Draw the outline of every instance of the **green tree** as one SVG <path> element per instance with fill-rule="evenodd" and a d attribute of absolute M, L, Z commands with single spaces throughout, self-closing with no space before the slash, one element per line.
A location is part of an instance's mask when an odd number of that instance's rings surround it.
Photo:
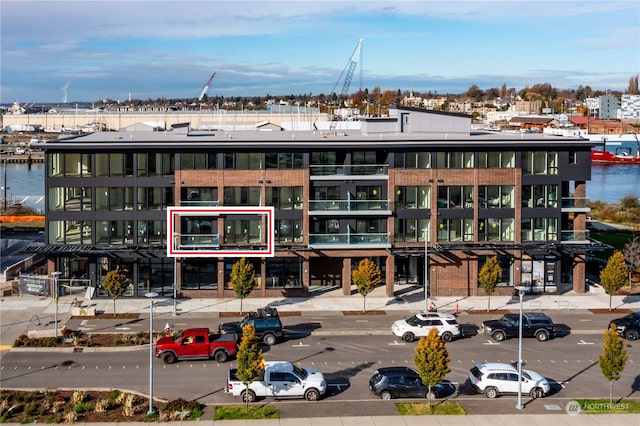
<path fill-rule="evenodd" d="M 628 279 L 628 272 L 625 263 L 624 255 L 617 249 L 609 259 L 606 265 L 600 273 L 600 281 L 605 291 L 609 296 L 609 310 L 612 311 L 612 296 L 625 284 Z"/>
<path fill-rule="evenodd" d="M 106 290 L 113 300 L 114 308 L 114 315 L 116 312 L 116 300 L 126 292 L 130 285 L 128 277 L 124 274 L 117 270 L 112 270 L 106 274 L 102 284 L 102 287 Z"/>
<path fill-rule="evenodd" d="M 242 313 L 242 305 L 243 299 L 249 296 L 254 289 L 256 284 L 255 279 L 255 272 L 252 264 L 243 257 L 241 259 L 234 263 L 231 274 L 231 284 L 235 293 L 240 300 L 240 310 Z"/>
<path fill-rule="evenodd" d="M 434 396 L 431 388 L 444 380 L 450 371 L 450 360 L 448 351 L 445 346 L 445 342 L 438 336 L 438 330 L 432 327 L 427 336 L 420 338 L 414 354 L 414 361 L 419 375 L 422 381 L 428 388 L 426 396 L 428 400 L 429 408 L 431 407 L 431 401 Z"/>
<path fill-rule="evenodd" d="M 242 336 L 236 356 L 237 364 L 237 377 L 245 386 L 245 394 L 244 399 L 246 404 L 245 409 L 248 413 L 248 403 L 250 398 L 247 397 L 249 390 L 249 384 L 258 379 L 262 373 L 263 353 L 258 344 L 255 332 L 255 328 L 250 324 L 246 324 L 242 329 Z"/>
<path fill-rule="evenodd" d="M 360 261 L 357 269 L 352 271 L 352 282 L 356 287 L 359 294 L 363 296 L 363 311 L 366 312 L 366 296 L 382 283 L 382 278 L 381 271 L 375 263 L 366 257 Z"/>
<path fill-rule="evenodd" d="M 603 333 L 603 354 L 599 355 L 598 362 L 603 375 L 609 381 L 610 391 L 610 405 L 612 402 L 612 395 L 613 381 L 619 380 L 622 372 L 624 369 L 629 356 L 627 352 L 627 344 L 623 340 L 616 330 L 615 325 L 611 325 L 609 329 Z"/>
<path fill-rule="evenodd" d="M 497 284 L 501 277 L 502 277 L 503 271 L 498 262 L 496 255 L 488 258 L 479 273 L 478 282 L 484 290 L 488 297 L 487 313 L 490 311 L 490 296 L 495 290 Z"/>

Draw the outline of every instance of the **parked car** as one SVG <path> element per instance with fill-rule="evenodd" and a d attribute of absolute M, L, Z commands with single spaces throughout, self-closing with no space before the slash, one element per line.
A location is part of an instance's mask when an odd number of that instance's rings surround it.
<path fill-rule="evenodd" d="M 469 379 L 474 389 L 479 393 L 483 393 L 488 398 L 495 398 L 503 394 L 517 394 L 519 385 L 517 368 L 510 364 L 504 363 L 483 363 L 475 365 L 470 371 Z M 547 379 L 534 371 L 522 369 L 521 389 L 523 394 L 527 394 L 534 398 L 541 398 L 548 394 L 550 390 L 550 385 Z"/>
<path fill-rule="evenodd" d="M 623 337 L 629 340 L 637 340 L 640 336 L 640 312 L 634 312 L 636 313 L 631 313 L 623 317 L 615 319 L 611 321 L 609 326 L 614 325 L 618 333 Z"/>
<path fill-rule="evenodd" d="M 220 333 L 236 333 L 241 336 L 243 326 L 250 323 L 255 329 L 256 337 L 262 340 L 265 344 L 270 346 L 276 344 L 278 338 L 283 337 L 283 327 L 276 308 L 267 307 L 256 310 L 258 311 L 247 314 L 240 322 L 229 322 L 220 324 L 218 328 Z"/>
<path fill-rule="evenodd" d="M 426 336 L 432 328 L 437 328 L 438 334 L 442 340 L 447 342 L 453 340 L 454 337 L 460 337 L 461 333 L 459 324 L 455 316 L 451 314 L 435 312 L 417 314 L 405 320 L 397 320 L 392 326 L 392 332 L 395 336 L 400 337 L 407 342 L 411 342 L 417 338 Z"/>
<path fill-rule="evenodd" d="M 214 359 L 218 362 L 225 362 L 237 352 L 238 335 L 234 333 L 222 334 L 213 333 L 207 328 L 193 328 L 184 330 L 175 336 L 170 336 L 159 339 L 156 343 L 155 352 L 155 356 L 162 359 L 165 363 L 170 364 L 182 359 Z"/>
<path fill-rule="evenodd" d="M 546 341 L 556 336 L 556 328 L 552 319 L 544 313 L 535 312 L 533 313 L 523 313 L 522 337 L 534 337 L 539 341 Z M 483 333 L 491 335 L 497 341 L 502 341 L 508 338 L 518 337 L 519 333 L 519 314 L 506 314 L 498 320 L 492 320 L 484 321 L 481 325 L 481 329 Z"/>
<path fill-rule="evenodd" d="M 287 398 L 303 398 L 309 401 L 317 401 L 326 393 L 327 384 L 323 374 L 317 370 L 301 368 L 290 362 L 282 361 L 266 361 L 260 376 L 247 386 L 237 376 L 237 367 L 229 370 L 225 393 L 241 397 L 244 402 L 254 402 L 257 398 L 272 397 L 280 399 Z"/>
<path fill-rule="evenodd" d="M 409 367 L 399 366 L 378 368 L 369 379 L 369 388 L 373 394 L 384 400 L 399 398 L 426 398 L 430 399 L 441 398 L 454 392 L 455 387 L 451 382 L 445 381 L 431 387 L 429 395 L 429 387 L 424 385 L 418 373 Z"/>

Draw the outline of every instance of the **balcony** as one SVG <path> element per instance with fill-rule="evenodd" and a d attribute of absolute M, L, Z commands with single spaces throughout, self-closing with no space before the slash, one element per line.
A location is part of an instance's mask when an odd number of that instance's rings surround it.
<path fill-rule="evenodd" d="M 590 209 L 588 206 L 589 199 L 584 197 L 561 197 L 561 212 L 573 212 L 590 213 Z"/>
<path fill-rule="evenodd" d="M 220 238 L 219 234 L 174 234 L 174 246 L 181 250 L 195 250 L 216 248 L 220 248 Z"/>
<path fill-rule="evenodd" d="M 580 243 L 584 243 L 590 240 L 590 230 L 561 230 L 561 243 L 563 244 Z"/>
<path fill-rule="evenodd" d="M 387 233 L 358 233 L 336 234 L 309 234 L 309 248 L 340 249 L 382 248 L 390 248 L 389 237 Z"/>
<path fill-rule="evenodd" d="M 388 179 L 388 164 L 382 164 L 378 165 L 310 165 L 310 180 L 332 180 L 341 179 L 362 180 L 373 180 Z"/>
<path fill-rule="evenodd" d="M 309 203 L 309 214 L 318 215 L 368 215 L 366 216 L 375 215 L 390 216 L 392 213 L 390 209 L 390 200 L 311 200 Z"/>

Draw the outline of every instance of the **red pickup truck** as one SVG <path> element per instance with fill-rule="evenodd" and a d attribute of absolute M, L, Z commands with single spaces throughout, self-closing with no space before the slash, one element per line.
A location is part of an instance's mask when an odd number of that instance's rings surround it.
<path fill-rule="evenodd" d="M 224 362 L 237 353 L 238 335 L 234 333 L 225 334 L 213 333 L 207 328 L 192 328 L 186 329 L 177 335 L 161 338 L 156 343 L 155 354 L 157 358 L 162 358 L 165 363 L 170 364 L 183 359 L 213 359 L 219 362 Z"/>

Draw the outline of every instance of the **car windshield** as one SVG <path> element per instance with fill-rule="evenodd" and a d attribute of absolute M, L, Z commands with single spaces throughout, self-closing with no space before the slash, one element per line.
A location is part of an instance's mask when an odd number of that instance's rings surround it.
<path fill-rule="evenodd" d="M 414 326 L 419 325 L 421 322 L 421 320 L 415 315 L 406 320 L 407 324 Z"/>
<path fill-rule="evenodd" d="M 526 379 L 531 380 L 531 376 L 527 373 L 528 372 L 522 371 L 522 377 Z"/>
<path fill-rule="evenodd" d="M 293 366 L 294 372 L 302 379 L 306 379 L 308 375 L 308 374 L 307 370 L 298 367 L 294 365 Z"/>
<path fill-rule="evenodd" d="M 181 332 L 177 334 L 174 336 L 173 337 L 173 341 L 176 342 L 183 337 L 184 333 L 184 331 L 181 331 Z"/>
<path fill-rule="evenodd" d="M 636 312 L 638 313 L 631 313 L 622 318 L 629 321 L 634 321 L 640 318 L 640 312 Z"/>
<path fill-rule="evenodd" d="M 498 321 L 501 323 L 508 326 L 513 326 L 518 324 L 517 321 L 506 316 L 504 316 Z"/>

